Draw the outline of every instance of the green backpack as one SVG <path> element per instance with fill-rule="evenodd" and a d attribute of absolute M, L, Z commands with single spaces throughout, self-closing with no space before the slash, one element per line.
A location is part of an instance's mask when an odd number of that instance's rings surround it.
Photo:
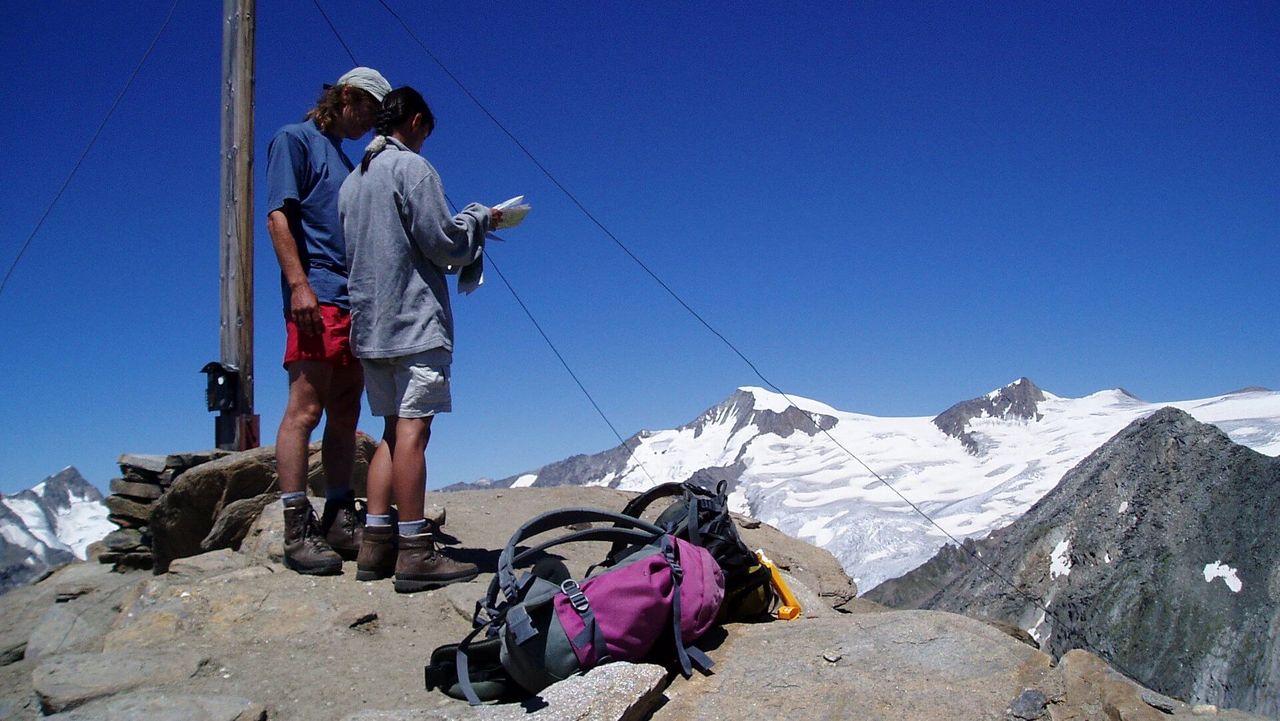
<path fill-rule="evenodd" d="M 713 492 L 691 482 L 662 484 L 649 489 L 627 503 L 622 511 L 623 515 L 638 518 L 655 502 L 664 498 L 677 499 L 658 515 L 654 523 L 676 537 L 706 549 L 721 567 L 725 578 L 725 596 L 717 619 L 717 623 L 762 620 L 772 611 L 778 600 L 771 583 L 771 572 L 742 540 L 728 509 L 727 482 L 721 479 Z M 609 557 L 623 550 L 616 544 Z"/>

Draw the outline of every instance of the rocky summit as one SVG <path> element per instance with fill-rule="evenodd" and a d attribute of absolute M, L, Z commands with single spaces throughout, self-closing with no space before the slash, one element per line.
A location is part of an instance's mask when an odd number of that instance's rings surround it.
<path fill-rule="evenodd" d="M 470 628 L 471 613 L 491 576 L 420 594 L 395 594 L 390 581 L 358 583 L 350 562 L 339 577 L 304 577 L 280 565 L 282 526 L 279 502 L 269 504 L 233 549 L 224 548 L 170 560 L 167 572 L 117 571 L 103 563 L 70 563 L 40 582 L 0 597 L 0 718 L 114 721 L 149 719 L 224 721 L 416 721 L 456 719 L 614 720 L 859 719 L 904 721 L 1033 719 L 1154 721 L 1172 718 L 1248 721 L 1250 714 L 1189 705 L 1139 687 L 1084 651 L 1071 651 L 1057 660 L 992 624 L 940 611 L 894 611 L 856 598 L 856 588 L 831 554 L 740 516 L 740 531 L 749 545 L 764 548 L 783 569 L 805 610 L 799 620 L 724 625 L 699 642 L 715 662 L 713 673 L 684 679 L 661 665 L 614 663 L 559 683 L 523 702 L 473 707 L 424 688 L 422 667 L 434 647 L 459 641 Z M 601 488 L 546 488 L 449 493 L 446 531 L 458 540 L 450 552 L 492 571 L 497 553 L 517 524 L 539 512 L 571 505 L 620 509 L 630 494 Z M 599 543 L 565 547 L 566 562 L 577 570 L 604 554 Z"/>
<path fill-rule="evenodd" d="M 1274 717 L 1280 716 L 1280 535 L 1273 530 L 1280 512 L 1280 460 L 1232 442 L 1222 431 L 1173 408 L 1166 408 L 1127 427 L 1065 475 L 1060 484 L 1017 521 L 981 540 L 966 542 L 967 551 L 950 546 L 921 568 L 873 589 L 866 597 L 899 608 L 942 609 L 983 616 L 1027 630 L 1055 657 L 1075 648 L 1095 649 L 1132 676 L 1165 693 L 1198 702 L 1244 709 Z"/>

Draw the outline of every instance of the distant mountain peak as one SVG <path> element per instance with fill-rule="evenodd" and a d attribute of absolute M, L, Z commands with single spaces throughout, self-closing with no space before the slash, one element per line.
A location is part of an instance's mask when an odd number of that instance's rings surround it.
<path fill-rule="evenodd" d="M 692 430 L 697 438 L 708 425 L 732 422 L 730 433 L 735 433 L 749 426 L 755 426 L 761 434 L 770 433 L 786 438 L 796 431 L 812 436 L 834 427 L 837 421 L 835 416 L 820 412 L 816 409 L 831 410 L 822 404 L 808 399 L 789 397 L 779 393 L 756 387 L 741 387 L 723 401 L 702 414 L 691 423 L 680 428 Z M 808 407 L 802 410 L 801 405 Z"/>
<path fill-rule="evenodd" d="M 107 521 L 108 514 L 100 491 L 86 480 L 74 467 L 69 466 L 27 489 L 0 498 L 0 592 L 37 578 L 52 567 L 84 556 L 87 545 L 103 536 L 112 528 Z"/>
<path fill-rule="evenodd" d="M 85 479 L 75 466 L 68 466 L 57 473 L 46 478 L 30 490 L 48 505 L 64 509 L 69 508 L 74 501 L 102 501 L 103 497 L 100 491 Z"/>
<path fill-rule="evenodd" d="M 969 428 L 971 421 L 980 418 L 998 418 L 1008 420 L 1038 420 L 1042 417 L 1038 409 L 1038 404 L 1047 398 L 1046 393 L 1027 377 L 1021 377 L 1011 383 L 984 396 L 957 403 L 933 419 L 933 424 L 948 435 L 957 438 L 972 453 L 980 453 L 980 444 Z"/>
<path fill-rule="evenodd" d="M 719 480 L 734 481 L 744 471 L 742 456 L 748 439 L 770 434 L 785 439 L 797 433 L 813 436 L 836 427 L 838 412 L 822 403 L 747 385 L 737 389 L 724 400 L 705 411 L 692 421 L 673 430 L 658 432 L 643 430 L 631 436 L 623 444 L 592 455 L 578 454 L 531 471 L 499 480 L 473 484 L 456 484 L 443 490 L 457 490 L 470 487 L 547 486 L 598 484 L 616 487 L 626 484 L 628 476 L 638 469 L 645 478 L 650 478 L 650 464 L 656 474 L 662 462 L 651 456 L 633 457 L 636 450 L 656 439 L 661 446 L 670 443 L 673 435 L 706 442 L 705 434 L 739 443 L 719 448 L 727 455 L 721 463 L 690 468 L 673 480 L 692 480 L 710 485 Z"/>

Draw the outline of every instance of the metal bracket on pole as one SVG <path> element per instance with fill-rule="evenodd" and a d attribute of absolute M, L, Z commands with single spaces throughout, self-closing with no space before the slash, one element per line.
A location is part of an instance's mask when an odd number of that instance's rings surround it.
<path fill-rule="evenodd" d="M 207 375 L 206 392 L 206 406 L 209 411 L 220 413 L 215 420 L 215 443 L 218 448 L 230 450 L 241 450 L 256 447 L 258 443 L 258 416 L 242 412 L 243 395 L 240 372 L 235 368 L 212 360 L 200 370 Z M 242 447 L 245 441 L 251 441 L 250 445 Z"/>

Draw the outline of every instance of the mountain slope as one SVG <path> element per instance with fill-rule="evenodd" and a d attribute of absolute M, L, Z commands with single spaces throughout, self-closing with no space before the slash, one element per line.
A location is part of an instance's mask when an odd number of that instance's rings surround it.
<path fill-rule="evenodd" d="M 1280 461 L 1232 442 L 1223 432 L 1171 407 L 1131 424 L 1066 475 L 1060 484 L 1014 523 L 976 544 L 985 566 L 952 547 L 916 571 L 870 592 L 868 597 L 904 606 L 946 610 L 998 619 L 1028 629 L 1054 656 L 1076 647 L 1100 649 L 1128 673 L 1157 690 L 1197 702 L 1231 706 L 1273 716 L 1280 715 L 1280 535 L 1273 531 L 1280 512 Z M 1017 585 L 1019 595 L 990 570 Z"/>
<path fill-rule="evenodd" d="M 657 483 L 700 477 L 729 480 L 733 507 L 834 553 L 862 589 L 900 575 L 929 559 L 949 538 L 903 501 L 907 499 L 956 538 L 979 537 L 1011 522 L 1058 483 L 1071 467 L 1132 421 L 1170 404 L 1146 403 L 1121 390 L 1106 390 L 1081 398 L 1060 398 L 1021 378 L 1005 388 L 955 406 L 936 417 L 885 418 L 839 411 L 816 401 L 782 395 L 758 388 L 743 388 L 690 423 L 672 430 L 637 433 L 624 444 L 599 454 L 579 456 L 483 486 L 599 485 L 638 491 Z M 1280 453 L 1280 392 L 1249 389 L 1213 398 L 1172 403 L 1202 421 L 1216 424 L 1237 442 L 1269 455 Z"/>
<path fill-rule="evenodd" d="M 0 590 L 23 584 L 43 574 L 48 568 L 84 557 L 88 545 L 100 539 L 115 528 L 107 520 L 107 511 L 100 492 L 85 480 L 75 468 L 68 467 L 31 488 L 9 496 L 0 495 Z"/>

